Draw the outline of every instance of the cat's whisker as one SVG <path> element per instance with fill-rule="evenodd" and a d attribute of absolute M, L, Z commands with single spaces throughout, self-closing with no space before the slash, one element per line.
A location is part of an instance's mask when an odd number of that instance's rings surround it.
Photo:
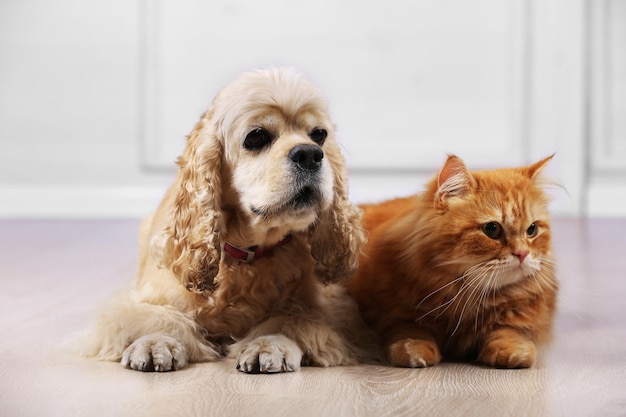
<path fill-rule="evenodd" d="M 474 323 L 476 332 L 478 329 L 478 319 L 481 319 L 482 324 L 484 324 L 485 315 L 481 311 L 486 307 L 487 299 L 491 293 L 493 296 L 493 301 L 492 305 L 495 310 L 496 306 L 496 294 L 498 290 L 496 283 L 500 274 L 504 266 L 500 261 L 489 261 L 477 265 L 483 272 L 475 278 L 481 280 L 480 291 L 476 297 L 475 304 L 472 300 L 476 290 L 473 291 L 469 296 L 461 312 L 455 331 L 456 332 L 462 321 L 466 307 L 471 304 L 475 305 L 475 318 Z"/>
<path fill-rule="evenodd" d="M 543 295 L 546 287 L 555 293 L 559 291 L 558 285 L 555 281 L 549 278 L 554 276 L 542 271 L 535 274 L 534 279 L 538 287 L 538 292 Z"/>
<path fill-rule="evenodd" d="M 457 298 L 457 294 L 454 297 L 439 305 L 433 308 L 427 312 L 423 314 L 416 319 L 416 321 L 419 321 L 438 310 L 443 309 L 435 316 L 435 320 L 440 317 L 455 300 Z"/>
<path fill-rule="evenodd" d="M 451 334 L 452 337 L 459 328 L 462 322 L 468 307 L 469 306 L 477 305 L 478 298 L 484 288 L 481 283 L 486 275 L 490 272 L 490 268 L 478 270 L 479 274 L 471 278 L 464 287 L 459 292 L 461 295 L 463 289 L 468 293 L 458 318 L 456 325 Z M 458 312 L 459 304 L 458 303 L 454 311 L 454 316 Z M 475 299 L 475 294 L 478 294 Z"/>
<path fill-rule="evenodd" d="M 541 271 L 539 271 L 535 276 L 538 280 L 550 289 L 554 291 L 558 291 L 558 284 L 552 279 L 551 278 L 555 276 L 549 272 Z"/>
<path fill-rule="evenodd" d="M 438 310 L 442 310 L 435 316 L 435 320 L 442 316 L 447 310 L 456 300 L 463 292 L 466 285 L 463 284 L 454 296 L 445 302 L 432 309 L 418 318 L 418 321 L 433 313 Z M 456 279 L 458 280 L 465 277 L 460 277 Z M 448 291 L 451 289 L 449 287 Z"/>
<path fill-rule="evenodd" d="M 497 290 L 492 284 L 497 278 L 498 274 L 496 269 L 494 269 L 489 276 L 489 277 L 483 288 L 478 304 L 478 308 L 482 310 L 485 304 L 490 293 L 494 295 L 494 305 L 495 303 L 495 294 Z M 484 325 L 484 319 L 485 315 L 480 311 L 479 311 L 475 318 L 475 331 L 478 331 L 478 319 L 480 315 L 481 321 L 481 325 Z"/>
<path fill-rule="evenodd" d="M 553 277 L 554 275 L 548 275 L 545 271 L 541 271 L 534 275 L 533 279 L 537 287 L 537 292 L 542 299 L 545 306 L 549 308 L 549 304 L 546 297 L 546 293 L 545 286 L 551 290 L 555 293 L 559 292 L 558 291 L 558 285 L 550 279 L 551 276 Z"/>
<path fill-rule="evenodd" d="M 546 284 L 549 288 L 555 291 L 558 291 L 558 284 L 554 279 L 555 273 L 551 271 L 548 269 L 543 269 L 539 271 L 538 270 L 537 276 L 538 275 L 542 278 L 542 282 Z"/>
<path fill-rule="evenodd" d="M 424 314 L 417 319 L 418 321 L 424 318 L 430 314 L 433 313 L 438 310 L 443 309 L 435 316 L 435 320 L 442 316 L 450 305 L 455 301 L 456 297 L 455 295 L 455 297 L 436 307 L 432 309 L 428 312 Z"/>
<path fill-rule="evenodd" d="M 541 266 L 551 270 L 552 272 L 556 271 L 556 263 L 551 259 L 547 257 L 539 257 L 536 259 L 540 262 Z"/>
<path fill-rule="evenodd" d="M 465 274 L 461 276 L 432 292 L 427 295 L 417 304 L 416 309 L 417 311 L 421 305 L 428 299 L 444 289 L 453 285 L 457 283 L 465 278 Z M 425 316 L 429 314 L 430 314 L 430 312 L 423 315 Z M 437 308 L 433 310 L 435 310 L 439 308 L 438 306 Z"/>
<path fill-rule="evenodd" d="M 417 318 L 417 321 L 421 320 L 432 313 L 436 311 L 441 310 L 435 317 L 435 319 L 439 318 L 456 300 L 465 290 L 467 283 L 463 283 L 455 295 L 444 303 L 441 304 L 425 313 Z M 430 293 L 420 301 L 416 308 L 416 310 L 429 298 L 443 289 L 448 288 L 448 292 L 450 290 L 452 285 L 464 280 L 473 274 L 477 269 L 478 271 L 480 265 L 475 265 L 470 268 L 462 275 L 445 285 Z"/>
<path fill-rule="evenodd" d="M 542 291 L 541 287 L 542 282 L 546 288 L 547 287 L 556 293 L 558 290 L 558 283 L 552 277 L 556 276 L 554 263 L 551 259 L 545 258 L 539 258 L 542 266 L 534 275 L 535 280 L 539 283 L 539 290 Z"/>
<path fill-rule="evenodd" d="M 543 304 L 547 306 L 548 304 L 547 300 L 543 291 L 541 291 L 541 285 L 540 278 L 536 277 L 535 280 L 535 282 L 538 288 L 538 293 L 543 301 Z"/>
<path fill-rule="evenodd" d="M 500 289 L 498 288 L 494 288 L 494 289 L 492 292 L 493 297 L 491 306 L 493 311 L 493 317 L 497 317 L 498 314 L 497 309 L 498 304 L 497 301 L 496 297 L 500 291 Z"/>
<path fill-rule="evenodd" d="M 455 265 L 462 265 L 467 264 L 467 261 L 463 259 L 451 259 L 446 261 L 442 261 L 432 266 L 435 266 L 439 268 L 443 267 L 447 267 Z M 474 266 L 469 269 L 476 267 Z"/>
<path fill-rule="evenodd" d="M 478 296 L 477 302 L 476 304 L 477 310 L 479 310 L 480 310 L 484 301 L 485 294 L 488 293 L 487 285 L 483 286 Z M 474 315 L 474 330 L 477 331 L 478 327 L 478 323 L 479 317 L 480 317 L 484 316 L 479 311 Z M 487 284 L 491 280 L 491 276 L 487 279 Z"/>

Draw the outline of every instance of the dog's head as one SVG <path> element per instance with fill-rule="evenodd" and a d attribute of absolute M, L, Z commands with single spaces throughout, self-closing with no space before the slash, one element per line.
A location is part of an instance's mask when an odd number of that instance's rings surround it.
<path fill-rule="evenodd" d="M 178 162 L 180 168 L 176 185 L 176 192 L 170 216 L 160 239 L 155 240 L 155 254 L 162 265 L 171 269 L 189 289 L 200 292 L 211 288 L 218 272 L 224 241 L 229 239 L 254 245 L 273 244 L 289 233 L 303 232 L 309 237 L 316 274 L 324 282 L 336 282 L 349 278 L 357 265 L 358 251 L 365 238 L 360 223 L 360 212 L 348 200 L 345 164 L 335 137 L 335 128 L 329 116 L 326 100 L 318 89 L 292 70 L 273 70 L 247 73 L 220 91 L 189 137 L 185 150 Z"/>

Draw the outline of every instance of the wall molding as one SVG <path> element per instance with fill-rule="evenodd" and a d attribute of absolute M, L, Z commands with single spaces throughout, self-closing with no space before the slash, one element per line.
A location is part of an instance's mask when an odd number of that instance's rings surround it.
<path fill-rule="evenodd" d="M 590 3 L 590 21 L 589 25 L 591 50 L 590 57 L 591 72 L 590 85 L 592 105 L 590 107 L 591 133 L 592 137 L 590 149 L 592 174 L 612 172 L 626 174 L 626 125 L 622 122 L 626 103 L 624 99 L 624 82 L 621 78 L 626 64 L 626 53 L 624 52 L 622 39 L 626 31 L 626 7 L 623 2 L 612 0 L 600 0 Z"/>
<path fill-rule="evenodd" d="M 148 186 L 144 187 L 138 186 L 127 187 L 121 186 L 69 186 L 65 185 L 35 186 L 0 185 L 0 218 L 131 218 L 142 217 L 154 210 L 164 194 L 166 187 Z"/>

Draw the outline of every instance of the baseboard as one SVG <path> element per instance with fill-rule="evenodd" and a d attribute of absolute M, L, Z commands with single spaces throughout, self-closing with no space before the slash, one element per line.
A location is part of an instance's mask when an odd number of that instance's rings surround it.
<path fill-rule="evenodd" d="M 83 186 L 0 186 L 0 217 L 5 218 L 127 218 L 142 217 L 156 208 L 165 191 L 165 187 Z"/>

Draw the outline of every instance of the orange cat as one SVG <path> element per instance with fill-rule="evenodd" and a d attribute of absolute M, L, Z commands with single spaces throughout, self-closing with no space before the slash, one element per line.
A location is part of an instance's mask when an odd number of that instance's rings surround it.
<path fill-rule="evenodd" d="M 439 363 L 443 358 L 455 360 L 476 360 L 490 366 L 508 368 L 530 367 L 536 358 L 536 345 L 549 340 L 558 289 L 551 249 L 551 239 L 547 197 L 542 190 L 538 174 L 552 156 L 524 168 L 470 172 L 460 158 L 450 155 L 439 174 L 421 195 L 364 206 L 364 224 L 369 232 L 369 240 L 361 256 L 359 269 L 347 288 L 356 300 L 365 319 L 380 338 L 387 360 L 395 366 L 424 367 Z"/>

